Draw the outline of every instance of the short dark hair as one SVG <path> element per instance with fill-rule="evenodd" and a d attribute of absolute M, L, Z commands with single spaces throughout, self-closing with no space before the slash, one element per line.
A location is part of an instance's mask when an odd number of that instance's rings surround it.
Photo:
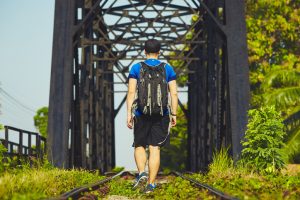
<path fill-rule="evenodd" d="M 150 39 L 146 41 L 145 44 L 145 49 L 146 53 L 158 53 L 160 51 L 161 45 L 159 41 L 155 39 Z"/>

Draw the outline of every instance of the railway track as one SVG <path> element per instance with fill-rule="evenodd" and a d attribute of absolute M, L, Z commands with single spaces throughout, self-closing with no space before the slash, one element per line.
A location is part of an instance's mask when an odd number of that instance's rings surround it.
<path fill-rule="evenodd" d="M 105 193 L 105 189 L 106 191 L 107 189 L 106 183 L 107 184 L 115 179 L 120 178 L 128 179 L 128 177 L 134 178 L 135 177 L 135 173 L 134 172 L 126 171 L 122 171 L 118 173 L 107 173 L 106 176 L 108 177 L 102 180 L 91 184 L 78 187 L 71 190 L 65 193 L 64 193 L 58 197 L 49 198 L 49 200 L 61 200 L 80 199 L 85 200 L 92 199 L 96 199 L 87 194 L 95 190 L 99 190 Z M 165 176 L 166 177 L 172 176 L 179 177 L 190 182 L 193 187 L 201 189 L 205 189 L 209 191 L 210 194 L 214 195 L 217 199 L 232 200 L 238 200 L 238 199 L 227 194 L 219 190 L 208 185 L 186 176 L 180 172 L 174 171 L 167 175 L 158 175 L 158 179 L 162 180 Z"/>

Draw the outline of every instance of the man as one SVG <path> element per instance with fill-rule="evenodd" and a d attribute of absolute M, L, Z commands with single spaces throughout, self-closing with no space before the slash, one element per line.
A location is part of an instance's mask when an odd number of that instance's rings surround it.
<path fill-rule="evenodd" d="M 134 140 L 133 147 L 135 148 L 134 155 L 139 174 L 133 188 L 148 183 L 144 190 L 145 193 L 152 192 L 156 185 L 155 181 L 160 165 L 160 147 L 164 146 L 169 140 L 169 128 L 176 126 L 176 118 L 178 102 L 176 79 L 176 74 L 171 66 L 158 60 L 158 58 L 160 51 L 160 45 L 159 40 L 151 39 L 145 42 L 145 47 L 144 52 L 147 59 L 143 62 L 135 64 L 131 68 L 128 79 L 129 78 L 127 100 L 127 125 L 130 129 L 134 128 Z M 147 163 L 146 150 L 147 146 L 149 149 L 149 159 L 148 161 L 149 177 L 145 171 L 146 161 Z M 170 94 L 171 105 L 169 105 L 169 92 Z"/>

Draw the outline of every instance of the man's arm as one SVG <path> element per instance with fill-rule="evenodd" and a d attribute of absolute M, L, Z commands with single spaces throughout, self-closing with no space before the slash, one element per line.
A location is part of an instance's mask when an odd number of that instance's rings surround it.
<path fill-rule="evenodd" d="M 137 80 L 133 78 L 129 78 L 128 88 L 127 99 L 127 124 L 128 128 L 132 129 L 133 127 L 132 110 L 131 111 L 132 105 L 134 101 L 136 90 Z"/>
<path fill-rule="evenodd" d="M 169 88 L 171 99 L 171 114 L 174 114 L 172 115 L 171 116 L 171 123 L 172 127 L 176 125 L 176 116 L 172 116 L 175 115 L 177 115 L 178 101 L 178 96 L 176 80 L 173 80 L 169 82 Z"/>

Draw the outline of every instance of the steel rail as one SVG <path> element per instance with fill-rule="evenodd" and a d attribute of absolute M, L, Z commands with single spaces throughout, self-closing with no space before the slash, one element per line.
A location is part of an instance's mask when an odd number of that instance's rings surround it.
<path fill-rule="evenodd" d="M 53 197 L 48 199 L 51 200 L 66 200 L 70 198 L 73 199 L 78 199 L 81 195 L 82 191 L 83 192 L 91 191 L 91 189 L 94 190 L 100 186 L 110 181 L 127 173 L 131 173 L 127 171 L 122 171 L 112 176 L 99 181 L 91 184 L 81 186 L 73 189 L 65 193 L 64 193 L 58 197 Z"/>
<path fill-rule="evenodd" d="M 66 200 L 71 198 L 72 199 L 77 199 L 81 197 L 83 192 L 88 192 L 94 190 L 118 177 L 121 177 L 127 174 L 128 175 L 135 176 L 132 172 L 128 171 L 122 171 L 118 173 L 110 172 L 105 175 L 107 176 L 111 176 L 100 181 L 90 184 L 81 186 L 73 189 L 57 197 L 47 198 L 50 200 Z M 173 175 L 179 177 L 192 183 L 192 185 L 198 188 L 201 188 L 206 189 L 211 193 L 222 199 L 231 200 L 238 200 L 238 198 L 228 195 L 221 191 L 206 184 L 200 182 L 194 179 L 188 177 L 179 172 L 175 171 L 173 171 L 168 174 L 163 175 L 159 174 L 159 176 L 168 176 Z"/>
<path fill-rule="evenodd" d="M 221 199 L 232 200 L 238 200 L 238 198 L 230 196 L 221 191 L 206 184 L 201 183 L 194 179 L 187 177 L 180 173 L 176 171 L 174 172 L 173 173 L 181 178 L 189 181 L 199 188 L 203 188 L 208 190 L 215 195 L 219 197 L 221 197 Z"/>

